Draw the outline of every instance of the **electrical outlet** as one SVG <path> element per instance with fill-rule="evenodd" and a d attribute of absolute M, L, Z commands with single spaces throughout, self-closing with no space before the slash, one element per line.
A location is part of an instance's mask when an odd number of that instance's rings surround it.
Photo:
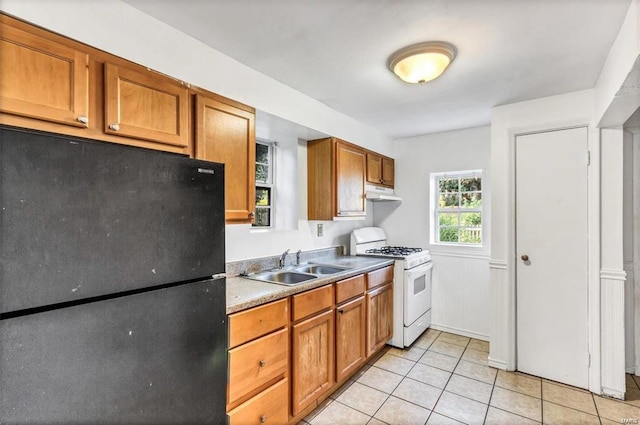
<path fill-rule="evenodd" d="M 323 235 L 323 225 L 324 224 L 321 223 L 317 224 L 317 235 L 318 237 L 322 237 Z"/>

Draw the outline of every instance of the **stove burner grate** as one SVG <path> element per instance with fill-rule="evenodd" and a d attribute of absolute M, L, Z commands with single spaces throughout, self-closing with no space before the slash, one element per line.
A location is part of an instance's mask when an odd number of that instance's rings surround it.
<path fill-rule="evenodd" d="M 414 253 L 422 251 L 422 248 L 413 248 L 398 246 L 384 246 L 384 247 L 373 249 L 367 249 L 365 252 L 369 254 L 379 254 L 397 256 L 407 256 Z"/>

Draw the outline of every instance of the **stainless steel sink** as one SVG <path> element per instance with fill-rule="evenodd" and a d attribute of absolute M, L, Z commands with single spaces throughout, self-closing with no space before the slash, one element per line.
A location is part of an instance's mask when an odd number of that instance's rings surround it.
<path fill-rule="evenodd" d="M 273 272 L 265 272 L 247 276 L 252 279 L 281 284 L 288 285 L 293 285 L 305 282 L 311 280 L 316 279 L 318 276 L 311 274 L 304 273 L 293 271 L 277 271 Z"/>
<path fill-rule="evenodd" d="M 340 273 L 348 270 L 350 268 L 330 265 L 309 263 L 298 266 L 293 266 L 286 269 L 272 270 L 248 275 L 244 277 L 256 280 L 267 282 L 291 286 L 329 275 Z"/>
<path fill-rule="evenodd" d="M 309 273 L 317 275 L 329 275 L 339 273 L 348 270 L 348 268 L 316 264 L 309 264 L 299 267 L 295 267 L 294 270 L 305 273 Z"/>

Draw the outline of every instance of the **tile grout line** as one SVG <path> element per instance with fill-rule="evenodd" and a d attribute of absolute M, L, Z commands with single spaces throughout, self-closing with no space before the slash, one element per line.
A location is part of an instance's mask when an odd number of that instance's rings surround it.
<path fill-rule="evenodd" d="M 437 412 L 435 412 L 435 409 L 443 395 L 449 382 L 454 374 L 455 369 L 456 369 L 460 362 L 465 351 L 471 340 L 472 339 L 470 339 L 465 346 L 465 349 L 461 354 L 449 377 L 436 401 L 432 410 L 427 419 L 427 423 L 431 416 L 434 412 L 438 414 L 457 421 L 457 419 L 451 418 L 449 416 L 443 415 Z M 438 337 L 440 336 L 439 334 Z M 434 342 L 435 344 L 435 339 Z M 486 412 L 485 415 L 486 417 Z"/>
<path fill-rule="evenodd" d="M 540 422 L 544 424 L 544 383 L 541 378 L 540 383 L 540 394 L 541 412 Z"/>
<path fill-rule="evenodd" d="M 599 411 L 597 403 L 595 401 L 595 397 L 593 393 L 590 393 L 591 397 L 595 407 L 597 413 L 598 419 L 601 425 L 602 425 L 602 418 Z"/>
<path fill-rule="evenodd" d="M 498 374 L 497 370 L 494 378 L 491 390 L 491 394 L 488 401 L 487 406 L 487 410 L 486 410 L 483 422 L 483 424 L 486 423 L 488 415 L 489 408 L 491 407 L 491 402 L 496 385 Z"/>

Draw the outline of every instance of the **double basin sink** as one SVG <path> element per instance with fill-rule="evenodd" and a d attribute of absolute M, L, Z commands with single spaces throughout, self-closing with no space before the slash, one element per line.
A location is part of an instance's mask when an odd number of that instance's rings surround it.
<path fill-rule="evenodd" d="M 311 263 L 294 266 L 283 269 L 278 269 L 256 273 L 244 276 L 248 278 L 265 282 L 291 286 L 322 277 L 339 273 L 349 270 L 350 268 L 346 267 Z"/>

